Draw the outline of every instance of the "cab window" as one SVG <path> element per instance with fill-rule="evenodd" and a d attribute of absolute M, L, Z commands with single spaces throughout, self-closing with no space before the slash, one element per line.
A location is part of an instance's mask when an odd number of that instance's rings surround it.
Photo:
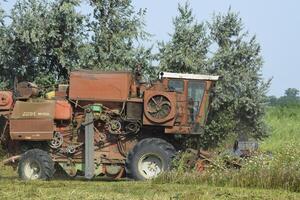
<path fill-rule="evenodd" d="M 205 86 L 205 82 L 203 81 L 189 81 L 188 86 L 188 106 L 190 115 L 189 120 L 190 124 L 191 123 L 195 122 L 196 118 L 199 113 L 199 111 L 202 100 L 204 94 Z"/>
<path fill-rule="evenodd" d="M 184 84 L 183 80 L 181 80 L 171 79 L 170 81 L 169 79 L 168 86 L 169 90 L 177 92 L 183 92 L 184 88 Z"/>

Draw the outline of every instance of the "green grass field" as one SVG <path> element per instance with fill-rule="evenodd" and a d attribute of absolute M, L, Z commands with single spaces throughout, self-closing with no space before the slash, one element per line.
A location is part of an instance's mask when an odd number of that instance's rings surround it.
<path fill-rule="evenodd" d="M 214 184 L 202 183 L 198 181 L 182 181 L 184 182 L 168 181 L 166 183 L 159 181 L 137 182 L 126 180 L 112 181 L 101 179 L 90 181 L 80 179 L 70 180 L 56 179 L 49 181 L 35 181 L 27 182 L 21 181 L 17 178 L 17 174 L 9 167 L 0 166 L 0 199 L 97 199 L 101 200 L 116 199 L 123 199 L 127 200 L 134 199 L 141 199 L 178 200 L 185 199 L 189 200 L 196 199 L 250 199 L 254 200 L 265 199 L 300 199 L 300 193 L 292 192 L 297 191 L 297 186 L 291 190 L 283 190 L 285 184 L 289 185 L 288 180 L 297 184 L 300 178 L 299 174 L 300 168 L 296 168 L 292 172 L 290 168 L 285 168 L 285 161 L 289 166 L 292 162 L 297 167 L 300 159 L 299 154 L 294 155 L 300 151 L 300 109 L 292 108 L 286 109 L 270 108 L 266 119 L 272 130 L 270 137 L 263 141 L 260 148 L 265 151 L 272 151 L 274 155 L 284 155 L 282 162 L 282 169 L 286 169 L 282 175 L 275 173 L 282 173 L 275 170 L 267 176 L 263 177 L 264 172 L 258 169 L 257 173 L 261 178 L 255 176 L 255 169 L 249 168 L 249 174 L 246 169 L 240 173 L 248 179 L 252 177 L 254 181 L 259 181 L 268 183 L 273 181 L 286 181 L 283 185 L 274 183 L 274 187 L 279 189 L 261 189 L 259 188 L 269 188 L 268 184 L 264 187 L 260 184 L 254 185 L 249 182 L 245 182 L 245 184 L 231 184 L 231 180 L 227 180 Z M 291 179 L 277 179 L 277 176 L 291 176 Z M 231 187 L 234 185 L 239 185 L 244 187 Z M 264 169 L 268 172 L 274 169 Z M 270 175 L 271 179 L 267 180 Z"/>
<path fill-rule="evenodd" d="M 209 186 L 201 184 L 197 185 L 191 184 L 156 184 L 149 182 L 117 181 L 93 180 L 94 181 L 76 180 L 62 180 L 40 181 L 35 181 L 27 182 L 21 181 L 10 171 L 11 175 L 1 175 L 0 188 L 0 199 L 97 199 L 101 200 L 120 199 L 130 200 L 133 199 L 145 199 L 150 200 L 154 199 L 161 200 L 179 200 L 184 199 L 188 200 L 199 199 L 230 199 L 234 200 L 249 199 L 255 200 L 266 199 L 274 200 L 281 199 L 300 199 L 300 193 L 294 193 L 282 190 L 270 190 L 254 189 L 225 187 L 219 187 Z"/>
<path fill-rule="evenodd" d="M 266 118 L 266 120 L 271 130 L 271 135 L 261 143 L 261 149 L 266 151 L 279 152 L 284 152 L 287 147 L 292 145 L 300 151 L 300 107 L 289 107 L 291 108 L 277 107 L 279 108 L 273 107 L 275 108 L 269 108 Z"/>

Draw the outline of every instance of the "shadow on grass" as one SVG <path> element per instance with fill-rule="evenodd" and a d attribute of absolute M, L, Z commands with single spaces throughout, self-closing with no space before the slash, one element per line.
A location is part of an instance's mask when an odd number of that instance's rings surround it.
<path fill-rule="evenodd" d="M 90 179 L 87 179 L 83 176 L 81 176 L 71 177 L 66 174 L 60 173 L 55 173 L 53 177 L 48 181 L 71 181 L 90 182 L 98 182 L 96 181 L 103 182 L 134 182 L 134 180 L 127 178 L 123 178 L 115 179 L 108 177 L 95 177 L 89 180 Z M 22 180 L 15 174 L 2 175 L 4 174 L 0 175 L 0 181 L 3 180 Z"/>
<path fill-rule="evenodd" d="M 15 180 L 20 179 L 16 176 L 4 176 L 0 175 L 0 180 Z"/>
<path fill-rule="evenodd" d="M 96 177 L 91 179 L 87 179 L 83 176 L 69 177 L 70 176 L 55 175 L 51 180 L 68 181 L 75 181 L 92 182 L 98 181 L 109 182 L 133 182 L 134 180 L 127 178 L 123 178 L 115 179 L 107 177 Z"/>
<path fill-rule="evenodd" d="M 72 181 L 77 182 L 113 182 L 117 183 L 128 182 L 133 182 L 135 181 L 127 178 L 115 179 L 113 179 L 105 177 L 98 177 L 88 180 L 90 179 L 86 179 L 82 176 L 79 176 L 75 177 L 54 177 L 51 179 L 46 181 L 57 181 L 64 182 L 64 181 L 68 182 Z M 1 180 L 6 181 L 15 181 L 13 180 L 19 181 L 23 181 L 17 176 L 0 176 L 0 182 Z"/>

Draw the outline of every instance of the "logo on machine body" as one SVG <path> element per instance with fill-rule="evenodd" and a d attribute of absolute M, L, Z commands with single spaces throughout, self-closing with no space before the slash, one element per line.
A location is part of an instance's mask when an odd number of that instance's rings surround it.
<path fill-rule="evenodd" d="M 49 117 L 50 115 L 50 113 L 46 112 L 23 112 L 22 117 Z"/>

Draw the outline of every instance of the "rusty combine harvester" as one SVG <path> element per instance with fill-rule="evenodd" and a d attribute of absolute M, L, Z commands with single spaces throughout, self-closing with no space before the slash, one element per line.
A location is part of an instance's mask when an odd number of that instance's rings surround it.
<path fill-rule="evenodd" d="M 49 94 L 47 98 L 38 97 L 39 92 L 37 86 L 28 82 L 19 83 L 15 92 L 0 91 L 0 106 L 1 140 L 3 145 L 7 147 L 10 157 L 5 160 L 5 164 L 17 164 L 19 176 L 24 180 L 41 179 L 50 179 L 54 174 L 56 168 L 60 167 L 70 176 L 84 176 L 88 179 L 98 176 L 104 176 L 115 178 L 127 176 L 137 180 L 150 179 L 171 168 L 171 162 L 177 152 L 188 148 L 187 140 L 204 132 L 204 128 L 208 112 L 210 91 L 219 76 L 172 73 L 161 72 L 157 81 L 151 84 L 141 82 L 140 76 L 127 72 L 111 72 L 75 71 L 70 74 L 69 85 L 59 85 L 53 97 Z"/>

